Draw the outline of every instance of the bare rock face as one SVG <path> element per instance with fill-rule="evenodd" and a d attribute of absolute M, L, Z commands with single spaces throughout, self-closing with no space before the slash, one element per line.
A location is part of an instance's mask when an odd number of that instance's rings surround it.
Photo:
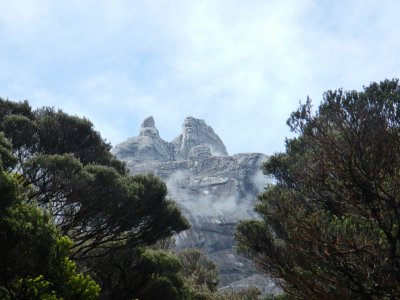
<path fill-rule="evenodd" d="M 174 141 L 175 147 L 179 149 L 177 152 L 181 152 L 180 153 L 181 158 L 185 159 L 189 159 L 189 154 L 192 148 L 199 145 L 208 145 L 212 154 L 217 156 L 221 156 L 228 155 L 225 147 L 220 138 L 216 135 L 211 127 L 207 126 L 207 124 L 202 120 L 191 117 L 187 117 L 183 123 L 183 133 L 178 137 Z"/>
<path fill-rule="evenodd" d="M 118 158 L 126 162 L 132 174 L 143 173 L 152 173 L 158 176 L 166 182 L 170 196 L 179 204 L 182 210 L 192 224 L 192 228 L 178 235 L 176 243 L 177 250 L 192 247 L 199 248 L 209 255 L 219 266 L 221 278 L 220 285 L 225 286 L 234 282 L 255 275 L 254 267 L 250 261 L 238 255 L 235 251 L 234 230 L 239 220 L 254 217 L 253 208 L 256 195 L 261 192 L 267 181 L 261 171 L 261 165 L 267 159 L 266 155 L 259 153 L 243 153 L 229 156 L 223 143 L 214 130 L 203 121 L 189 116 L 184 120 L 182 134 L 169 143 L 161 139 L 152 117 L 148 117 L 141 125 L 139 136 L 131 138 L 115 147 L 113 151 Z"/>
<path fill-rule="evenodd" d="M 145 161 L 170 161 L 174 159 L 174 151 L 173 146 L 160 138 L 159 133 L 155 125 L 153 117 L 149 117 L 143 121 L 140 129 L 139 136 L 131 138 L 117 146 L 115 150 L 118 158 L 125 161 L 129 164 L 134 165 L 137 163 L 141 163 Z"/>

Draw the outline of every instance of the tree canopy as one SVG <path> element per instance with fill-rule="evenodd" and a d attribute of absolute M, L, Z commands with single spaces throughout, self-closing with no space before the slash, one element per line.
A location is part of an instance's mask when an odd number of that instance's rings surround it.
<path fill-rule="evenodd" d="M 12 153 L 17 157 L 17 164 L 14 170 L 24 179 L 23 184 L 31 188 L 24 190 L 27 202 L 35 202 L 50 213 L 61 234 L 69 236 L 74 242 L 72 255 L 76 259 L 83 259 L 91 256 L 93 250 L 100 247 L 106 248 L 115 246 L 112 242 L 124 241 L 123 245 L 131 247 L 151 244 L 161 238 L 168 237 L 189 227 L 188 221 L 184 218 L 174 202 L 167 198 L 167 190 L 165 184 L 152 175 L 129 176 L 124 164 L 116 159 L 110 152 L 111 146 L 102 139 L 89 120 L 69 115 L 61 111 L 46 107 L 33 111 L 27 102 L 18 103 L 0 99 L 0 128 L 12 144 Z"/>
<path fill-rule="evenodd" d="M 264 167 L 264 174 L 274 175 L 275 180 L 260 197 L 256 210 L 259 214 L 259 219 L 242 222 L 238 228 L 237 235 L 240 250 L 254 259 L 265 272 L 275 277 L 286 293 L 295 299 L 400 299 L 400 108 L 400 88 L 398 80 L 386 80 L 379 83 L 373 83 L 359 92 L 338 90 L 325 92 L 321 105 L 313 112 L 310 99 L 293 113 L 288 121 L 291 130 L 297 133 L 297 137 L 286 140 L 286 152 L 272 155 Z"/>
<path fill-rule="evenodd" d="M 90 121 L 49 108 L 42 108 L 33 111 L 27 102 L 19 103 L 0 99 L 0 299 L 97 299 L 101 287 L 86 274 L 98 274 L 100 265 L 96 263 L 95 258 L 124 250 L 134 252 L 141 247 L 152 244 L 188 228 L 189 224 L 173 200 L 168 199 L 166 185 L 153 175 L 129 175 L 124 163 L 117 160 L 110 152 L 111 146 L 103 140 Z M 168 290 L 167 281 L 173 282 L 161 274 L 159 284 Z M 147 294 L 154 292 L 150 287 L 156 280 L 148 280 Z M 92 267 L 91 272 L 80 273 L 90 263 Z M 182 285 L 179 280 L 173 283 L 172 291 Z"/>
<path fill-rule="evenodd" d="M 22 177 L 18 174 L 9 172 L 13 169 L 17 160 L 11 155 L 11 144 L 5 139 L 4 135 L 0 133 L 0 258 L 0 299 L 97 299 L 100 287 L 89 277 L 77 271 L 75 263 L 69 259 L 71 241 L 66 237 L 61 236 L 52 222 L 52 218 L 47 212 L 32 204 L 27 203 L 23 192 L 24 188 L 20 181 Z"/>

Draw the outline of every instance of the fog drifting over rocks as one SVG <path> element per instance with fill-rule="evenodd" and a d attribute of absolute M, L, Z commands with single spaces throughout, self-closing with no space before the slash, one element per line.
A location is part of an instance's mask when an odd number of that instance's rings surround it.
<path fill-rule="evenodd" d="M 240 220 L 257 217 L 253 210 L 256 197 L 270 180 L 262 174 L 261 165 L 268 157 L 261 153 L 241 153 L 229 156 L 222 141 L 212 128 L 202 120 L 192 117 L 188 117 L 184 120 L 181 134 L 170 142 L 164 141 L 160 136 L 153 118 L 149 117 L 143 122 L 139 131 L 139 136 L 133 137 L 115 147 L 113 151 L 118 158 L 126 162 L 132 174 L 143 173 L 152 173 L 164 180 L 168 188 L 169 196 L 176 201 L 191 223 L 192 228 L 176 236 L 176 250 L 192 247 L 201 249 L 216 262 L 220 270 L 221 280 L 220 285 L 224 286 L 257 274 L 250 261 L 238 255 L 235 251 L 235 242 L 233 238 L 235 227 Z"/>

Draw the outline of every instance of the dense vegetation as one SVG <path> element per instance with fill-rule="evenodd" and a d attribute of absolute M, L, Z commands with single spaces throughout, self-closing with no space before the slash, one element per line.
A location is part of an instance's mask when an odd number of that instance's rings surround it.
<path fill-rule="evenodd" d="M 286 151 L 272 156 L 264 166 L 265 174 L 274 175 L 275 181 L 260 197 L 256 209 L 261 219 L 242 222 L 238 229 L 237 236 L 241 251 L 252 257 L 263 270 L 274 277 L 286 293 L 287 298 L 302 299 L 400 299 L 400 88 L 398 80 L 387 80 L 378 84 L 373 83 L 360 92 L 327 91 L 318 109 L 313 114 L 310 99 L 293 113 L 288 121 L 288 126 L 299 135 L 286 141 Z"/>
<path fill-rule="evenodd" d="M 91 121 L 48 108 L 33 110 L 27 102 L 19 103 L 0 99 L 0 299 L 7 299 L 227 299 L 258 299 L 259 291 L 251 288 L 240 292 L 229 291 L 217 292 L 218 272 L 214 263 L 197 250 L 189 249 L 179 253 L 170 252 L 173 235 L 190 227 L 173 200 L 167 198 L 166 184 L 151 175 L 130 176 L 125 166 L 110 153 L 110 147 L 93 128 Z M 264 166 L 265 174 L 274 176 L 275 181 L 260 195 L 256 210 L 261 218 L 242 222 L 237 231 L 239 250 L 249 256 L 268 274 L 274 277 L 285 293 L 280 299 L 400 299 L 400 87 L 397 79 L 366 86 L 362 92 L 327 91 L 320 105 L 314 113 L 309 99 L 288 119 L 288 125 L 299 136 L 286 140 L 286 152 L 272 155 Z"/>
<path fill-rule="evenodd" d="M 167 198 L 166 185 L 153 175 L 129 176 L 124 164 L 110 154 L 110 147 L 93 128 L 90 121 L 48 107 L 32 110 L 27 101 L 19 103 L 0 99 L 0 299 L 204 299 L 228 299 L 230 295 L 216 292 L 218 281 L 217 268 L 204 254 L 196 250 L 187 250 L 177 254 L 169 251 L 172 236 L 190 227 L 173 201 Z M 257 291 L 249 290 L 237 295 L 237 299 L 255 299 Z"/>
<path fill-rule="evenodd" d="M 75 263 L 69 259 L 70 249 L 72 243 L 69 238 L 61 236 L 51 221 L 51 216 L 35 205 L 29 204 L 26 195 L 33 188 L 24 184 L 25 180 L 20 174 L 10 172 L 15 166 L 17 160 L 12 156 L 10 143 L 0 133 L 0 193 L 1 197 L 0 228 L 0 299 L 80 299 L 96 299 L 99 293 L 99 286 L 87 276 L 77 272 Z"/>

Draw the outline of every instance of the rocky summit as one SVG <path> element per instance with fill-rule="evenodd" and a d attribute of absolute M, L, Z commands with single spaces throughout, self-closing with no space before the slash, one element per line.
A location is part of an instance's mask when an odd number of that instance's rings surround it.
<path fill-rule="evenodd" d="M 251 262 L 235 252 L 234 230 L 239 220 L 254 217 L 253 207 L 256 196 L 263 188 L 267 180 L 261 171 L 261 165 L 267 159 L 266 155 L 259 153 L 242 153 L 229 156 L 224 144 L 212 128 L 202 120 L 191 117 L 187 117 L 183 122 L 182 133 L 170 142 L 164 141 L 160 136 L 152 116 L 143 121 L 138 136 L 130 138 L 113 149 L 114 154 L 120 159 L 126 162 L 132 174 L 145 173 L 152 173 L 160 177 L 166 182 L 170 196 L 179 204 L 182 210 L 192 224 L 192 228 L 177 236 L 176 241 L 177 250 L 193 247 L 203 250 L 219 266 L 221 278 L 220 285 L 225 286 L 250 278 L 256 274 L 255 269 Z"/>

